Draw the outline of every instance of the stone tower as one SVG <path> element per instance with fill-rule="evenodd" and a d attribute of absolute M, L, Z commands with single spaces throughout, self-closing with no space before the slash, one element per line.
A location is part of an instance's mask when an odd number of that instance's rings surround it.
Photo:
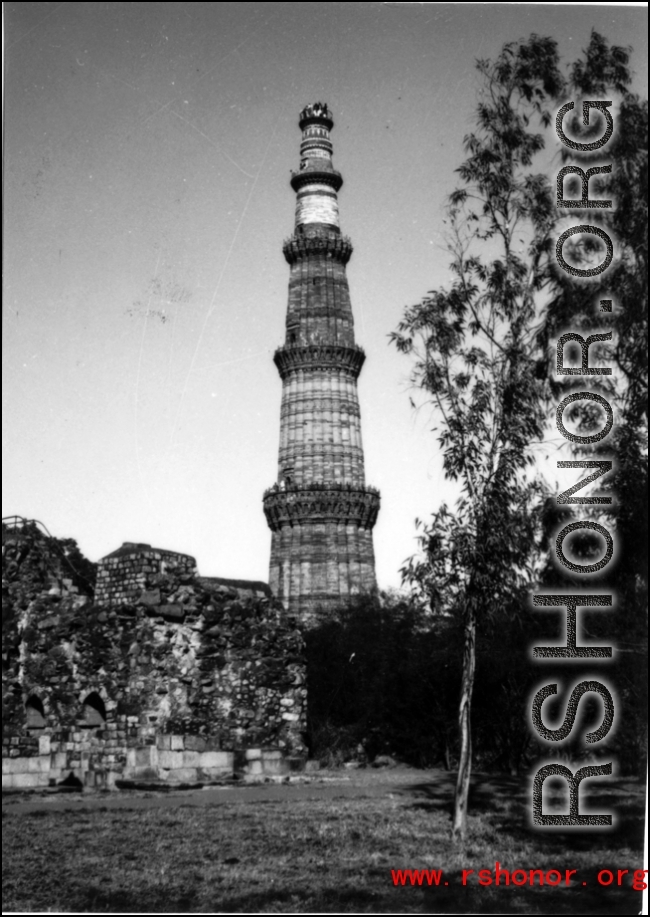
<path fill-rule="evenodd" d="M 380 505 L 379 491 L 365 485 L 357 380 L 366 355 L 355 343 L 352 312 L 345 266 L 352 253 L 351 241 L 340 234 L 337 195 L 344 179 L 333 167 L 330 134 L 334 122 L 326 104 L 314 103 L 299 113 L 302 133 L 300 169 L 292 173 L 291 184 L 297 196 L 294 234 L 284 242 L 283 250 L 290 272 L 285 344 L 273 356 L 283 383 L 278 480 L 264 495 L 264 511 L 272 532 L 270 587 L 288 610 L 307 624 L 313 624 L 352 595 L 373 590 L 376 586 L 372 532 Z"/>

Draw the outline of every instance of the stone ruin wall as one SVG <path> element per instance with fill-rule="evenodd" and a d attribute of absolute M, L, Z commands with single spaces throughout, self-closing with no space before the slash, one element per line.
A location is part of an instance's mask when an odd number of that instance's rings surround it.
<path fill-rule="evenodd" d="M 250 775 L 286 773 L 303 765 L 307 753 L 301 738 L 306 728 L 306 686 L 302 636 L 275 599 L 243 596 L 241 590 L 200 581 L 192 557 L 127 545 L 99 563 L 96 599 L 80 593 L 70 581 L 52 576 L 52 560 L 43 562 L 43 547 L 3 544 L 3 551 L 3 787 L 17 788 L 55 785 L 65 780 L 95 787 L 129 786 L 129 782 L 206 783 L 240 772 Z"/>
<path fill-rule="evenodd" d="M 168 570 L 178 582 L 179 588 L 178 597 L 183 596 L 182 585 L 197 576 L 196 561 L 191 556 L 161 549 L 154 549 L 149 545 L 131 543 L 127 542 L 120 548 L 101 560 L 98 566 L 94 597 L 97 605 L 115 605 L 126 604 L 139 599 L 144 591 L 151 587 L 157 588 L 165 582 L 165 574 Z M 174 596 L 167 590 L 167 599 Z"/>

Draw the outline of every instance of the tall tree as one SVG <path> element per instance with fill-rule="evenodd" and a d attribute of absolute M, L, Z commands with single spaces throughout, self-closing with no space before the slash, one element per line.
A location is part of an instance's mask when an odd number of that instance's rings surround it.
<path fill-rule="evenodd" d="M 406 580 L 427 593 L 435 608 L 462 616 L 464 632 L 462 683 L 458 715 L 460 753 L 452 831 L 455 841 L 465 837 L 472 755 L 470 712 L 476 664 L 477 628 L 481 622 L 516 608 L 535 579 L 536 539 L 540 517 L 539 488 L 531 476 L 536 444 L 542 440 L 545 415 L 545 361 L 540 361 L 539 325 L 543 303 L 557 294 L 557 270 L 554 262 L 555 190 L 547 175 L 533 171 L 533 158 L 545 148 L 542 130 L 551 123 L 551 110 L 566 88 L 554 39 L 533 35 L 526 41 L 507 43 L 496 59 L 476 62 L 482 79 L 475 130 L 463 139 L 466 159 L 457 170 L 463 185 L 450 195 L 448 212 L 450 264 L 454 279 L 450 287 L 430 292 L 420 303 L 407 309 L 392 339 L 400 351 L 415 356 L 412 382 L 434 406 L 441 425 L 440 441 L 446 477 L 460 484 L 461 492 L 453 511 L 444 504 L 421 533 L 424 558 L 412 558 L 403 571 Z M 606 60 L 620 62 L 622 49 L 605 49 Z"/>

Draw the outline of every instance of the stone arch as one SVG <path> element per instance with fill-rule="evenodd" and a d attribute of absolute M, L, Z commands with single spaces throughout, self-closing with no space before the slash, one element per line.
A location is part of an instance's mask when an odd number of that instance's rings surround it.
<path fill-rule="evenodd" d="M 31 694 L 25 702 L 26 723 L 28 730 L 41 730 L 45 728 L 46 724 L 44 705 L 41 699 L 35 694 Z"/>
<path fill-rule="evenodd" d="M 106 722 L 106 708 L 103 699 L 97 691 L 91 691 L 84 699 L 82 705 L 82 719 L 80 725 L 89 728 L 96 728 L 105 726 Z"/>

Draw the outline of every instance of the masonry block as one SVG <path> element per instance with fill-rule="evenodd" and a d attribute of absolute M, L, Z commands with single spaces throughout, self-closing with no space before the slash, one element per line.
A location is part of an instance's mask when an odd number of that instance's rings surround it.
<path fill-rule="evenodd" d="M 109 790 L 116 790 L 115 782 L 122 777 L 122 774 L 118 772 L 110 770 L 105 775 L 105 788 Z"/>
<path fill-rule="evenodd" d="M 198 779 L 198 773 L 197 768 L 191 768 L 180 767 L 169 772 L 169 782 L 197 783 Z"/>
<path fill-rule="evenodd" d="M 269 775 L 284 775 L 289 773 L 289 766 L 281 751 L 277 750 L 271 751 L 262 751 L 262 769 L 264 774 Z"/>
<path fill-rule="evenodd" d="M 218 736 L 205 736 L 205 744 L 203 748 L 199 748 L 196 750 L 205 751 L 220 751 L 222 746 L 221 742 L 221 738 Z"/>
<path fill-rule="evenodd" d="M 214 751 L 210 752 L 204 752 L 200 754 L 199 765 L 202 769 L 213 768 L 232 771 L 234 767 L 234 753 L 221 751 L 217 752 Z"/>
<path fill-rule="evenodd" d="M 185 615 L 186 611 L 182 605 L 176 604 L 169 604 L 165 605 L 159 606 L 158 612 L 167 618 L 176 619 L 182 619 Z"/>
<path fill-rule="evenodd" d="M 136 767 L 156 767 L 158 764 L 158 751 L 155 746 L 148 745 L 135 748 L 136 756 Z"/>
<path fill-rule="evenodd" d="M 279 761 L 283 759 L 283 754 L 280 750 L 276 749 L 263 749 L 261 755 L 262 759 L 264 763 L 275 761 Z"/>
<path fill-rule="evenodd" d="M 47 777 L 39 773 L 23 773 L 21 774 L 15 774 L 11 776 L 11 786 L 14 788 L 35 788 L 41 786 L 47 786 L 49 781 Z"/>
<path fill-rule="evenodd" d="M 4 775 L 37 774 L 48 772 L 50 763 L 49 758 L 43 759 L 37 756 L 18 756 L 11 758 L 4 758 L 2 764 L 2 771 Z"/>
<path fill-rule="evenodd" d="M 156 781 L 159 775 L 159 771 L 157 767 L 138 766 L 125 769 L 125 776 L 129 779 L 133 779 L 147 781 Z"/>
<path fill-rule="evenodd" d="M 160 751 L 158 754 L 158 766 L 169 770 L 181 768 L 183 765 L 183 751 Z"/>
<path fill-rule="evenodd" d="M 158 764 L 158 749 L 154 746 L 135 746 L 127 749 L 126 760 L 127 767 L 133 768 L 136 767 L 156 767 Z"/>
<path fill-rule="evenodd" d="M 50 758 L 49 754 L 45 756 L 36 756 L 27 759 L 29 763 L 29 772 L 40 774 L 45 773 L 45 774 L 49 773 L 50 767 Z"/>
<path fill-rule="evenodd" d="M 231 777 L 233 772 L 231 768 L 215 767 L 198 768 L 198 776 L 200 781 L 209 781 L 220 780 L 224 778 Z"/>
<path fill-rule="evenodd" d="M 262 765 L 263 773 L 267 775 L 285 775 L 289 773 L 289 765 L 280 751 L 262 752 Z"/>
<path fill-rule="evenodd" d="M 208 741 L 206 738 L 199 736 L 189 735 L 184 737 L 184 746 L 186 750 L 199 752 L 203 752 L 207 750 L 209 745 Z"/>

